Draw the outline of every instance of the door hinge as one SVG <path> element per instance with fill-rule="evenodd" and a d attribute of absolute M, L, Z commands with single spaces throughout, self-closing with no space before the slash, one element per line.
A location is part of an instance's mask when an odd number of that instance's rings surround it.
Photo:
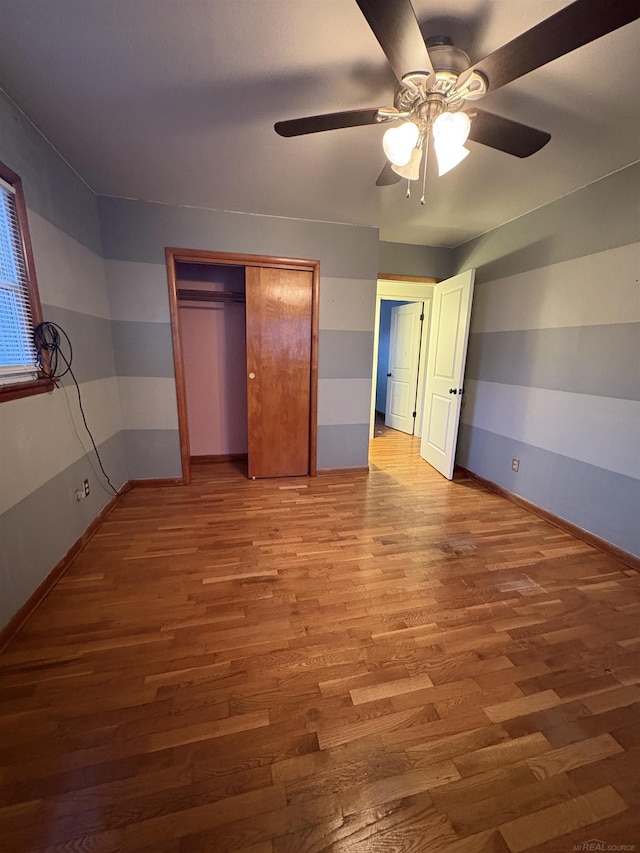
<path fill-rule="evenodd" d="M 423 321 L 424 319 L 424 314 L 423 312 L 420 316 L 420 320 Z"/>
<path fill-rule="evenodd" d="M 413 417 L 414 419 L 417 415 L 417 413 L 415 410 L 413 413 Z"/>

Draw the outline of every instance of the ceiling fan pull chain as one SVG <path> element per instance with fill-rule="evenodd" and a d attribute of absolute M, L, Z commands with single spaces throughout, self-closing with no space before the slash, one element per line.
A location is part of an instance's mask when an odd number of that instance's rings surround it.
<path fill-rule="evenodd" d="M 411 194 L 411 180 L 409 177 L 407 180 L 407 186 L 406 199 L 410 198 Z"/>
<path fill-rule="evenodd" d="M 426 202 L 425 201 L 426 181 L 427 171 L 427 166 L 429 146 L 429 141 L 427 137 L 425 140 L 424 149 L 423 172 L 423 177 L 422 196 L 420 200 L 420 205 L 424 206 Z"/>

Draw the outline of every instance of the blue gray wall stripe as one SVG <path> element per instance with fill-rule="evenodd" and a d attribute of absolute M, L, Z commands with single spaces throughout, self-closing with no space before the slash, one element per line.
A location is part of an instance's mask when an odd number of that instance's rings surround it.
<path fill-rule="evenodd" d="M 469 343 L 467 377 L 486 381 L 551 389 L 632 400 L 640 400 L 640 372 L 636 368 L 640 359 L 640 326 L 636 323 L 623 324 L 593 325 L 562 328 L 520 330 L 471 334 Z"/>
<path fill-rule="evenodd" d="M 319 378 L 365 378 L 370 380 L 372 375 L 373 343 L 372 332 L 351 331 L 321 330 L 320 336 L 319 359 Z"/>
<path fill-rule="evenodd" d="M 171 328 L 170 324 L 126 321 L 112 321 L 113 340 L 117 373 L 121 376 L 174 377 L 175 375 Z"/>

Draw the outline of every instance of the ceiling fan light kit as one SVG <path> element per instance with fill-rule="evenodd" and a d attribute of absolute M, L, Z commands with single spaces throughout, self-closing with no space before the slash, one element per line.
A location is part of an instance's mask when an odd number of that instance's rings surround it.
<path fill-rule="evenodd" d="M 454 45 L 448 37 L 437 35 L 424 39 L 410 0 L 355 0 L 384 53 L 397 80 L 393 106 L 348 111 L 277 122 L 274 128 L 279 135 L 288 137 L 334 129 L 380 123 L 402 122 L 385 132 L 382 145 L 392 170 L 384 169 L 376 184 L 386 186 L 404 177 L 410 181 L 418 180 L 424 151 L 423 182 L 426 178 L 426 165 L 430 135 L 433 139 L 439 175 L 445 174 L 464 160 L 471 152 L 464 144 L 467 139 L 520 158 L 531 156 L 550 141 L 549 133 L 468 105 L 512 81 L 620 28 L 640 17 L 639 0 L 576 0 L 474 64 L 466 53 Z"/>

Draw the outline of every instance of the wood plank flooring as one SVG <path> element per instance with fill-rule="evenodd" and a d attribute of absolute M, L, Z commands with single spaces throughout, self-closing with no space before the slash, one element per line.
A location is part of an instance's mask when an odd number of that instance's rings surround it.
<path fill-rule="evenodd" d="M 196 467 L 193 486 L 134 490 L 125 496 L 72 567 L 0 658 L 0 850 L 5 851 L 128 851 L 234 853 L 509 853 L 577 850 L 586 842 L 640 847 L 640 575 L 465 478 L 448 483 L 418 458 L 418 440 L 384 430 L 372 444 L 372 473 L 251 482 L 230 463 Z"/>

